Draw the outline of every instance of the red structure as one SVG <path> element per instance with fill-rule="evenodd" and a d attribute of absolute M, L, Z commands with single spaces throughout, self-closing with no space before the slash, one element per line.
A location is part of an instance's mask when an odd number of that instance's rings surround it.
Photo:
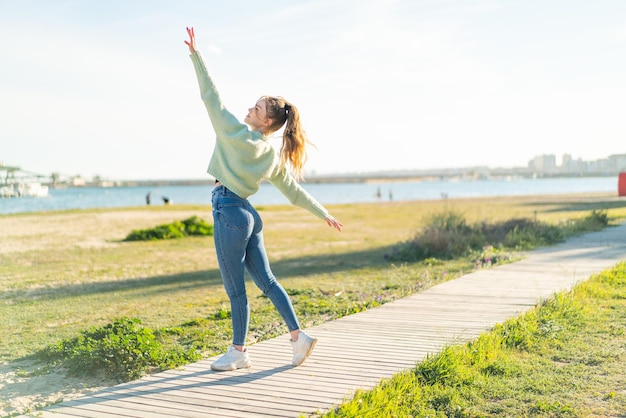
<path fill-rule="evenodd" d="M 618 183 L 618 196 L 626 196 L 626 172 L 622 172 L 619 174 Z"/>

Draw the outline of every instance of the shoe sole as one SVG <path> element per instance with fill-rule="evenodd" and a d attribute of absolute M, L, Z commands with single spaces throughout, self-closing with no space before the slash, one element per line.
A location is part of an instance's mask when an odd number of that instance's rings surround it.
<path fill-rule="evenodd" d="M 304 356 L 301 361 L 296 364 L 293 364 L 293 366 L 298 366 L 300 365 L 309 357 L 318 341 L 317 338 L 314 338 L 312 342 Z"/>
<path fill-rule="evenodd" d="M 252 366 L 252 364 L 250 360 L 249 362 L 248 362 L 241 366 L 237 366 L 235 363 L 234 368 L 232 363 L 229 365 L 227 365 L 231 367 L 225 368 L 215 367 L 211 364 L 211 369 L 215 371 L 231 371 L 244 368 L 248 368 Z"/>

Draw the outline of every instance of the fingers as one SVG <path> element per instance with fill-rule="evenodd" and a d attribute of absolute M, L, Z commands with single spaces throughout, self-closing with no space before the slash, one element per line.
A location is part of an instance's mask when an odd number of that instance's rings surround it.
<path fill-rule="evenodd" d="M 186 30 L 188 34 L 189 38 L 189 41 L 185 40 L 184 43 L 189 47 L 189 51 L 193 53 L 196 49 L 194 28 L 192 27 L 186 27 Z"/>
<path fill-rule="evenodd" d="M 339 231 L 341 232 L 343 227 L 343 224 L 339 221 L 332 217 L 328 217 L 327 219 L 326 217 L 326 221 L 328 225 L 328 226 L 333 227 Z"/>

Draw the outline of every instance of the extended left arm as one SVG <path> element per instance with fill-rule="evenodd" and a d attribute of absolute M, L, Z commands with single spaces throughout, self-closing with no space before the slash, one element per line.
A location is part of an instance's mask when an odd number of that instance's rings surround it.
<path fill-rule="evenodd" d="M 289 173 L 286 168 L 282 167 L 275 177 L 270 178 L 270 182 L 288 199 L 290 203 L 305 209 L 321 219 L 324 219 L 329 226 L 333 227 L 339 231 L 343 229 L 343 224 L 328 213 L 328 211 L 310 195 L 307 191 L 302 188 Z"/>

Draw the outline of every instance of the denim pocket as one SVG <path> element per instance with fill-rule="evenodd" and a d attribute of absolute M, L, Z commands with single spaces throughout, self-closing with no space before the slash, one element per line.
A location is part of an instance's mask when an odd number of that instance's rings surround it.
<path fill-rule="evenodd" d="M 228 228 L 241 230 L 242 229 L 247 229 L 252 222 L 252 216 L 246 208 L 245 205 L 240 204 L 228 204 L 218 203 L 216 210 L 217 219 Z"/>

